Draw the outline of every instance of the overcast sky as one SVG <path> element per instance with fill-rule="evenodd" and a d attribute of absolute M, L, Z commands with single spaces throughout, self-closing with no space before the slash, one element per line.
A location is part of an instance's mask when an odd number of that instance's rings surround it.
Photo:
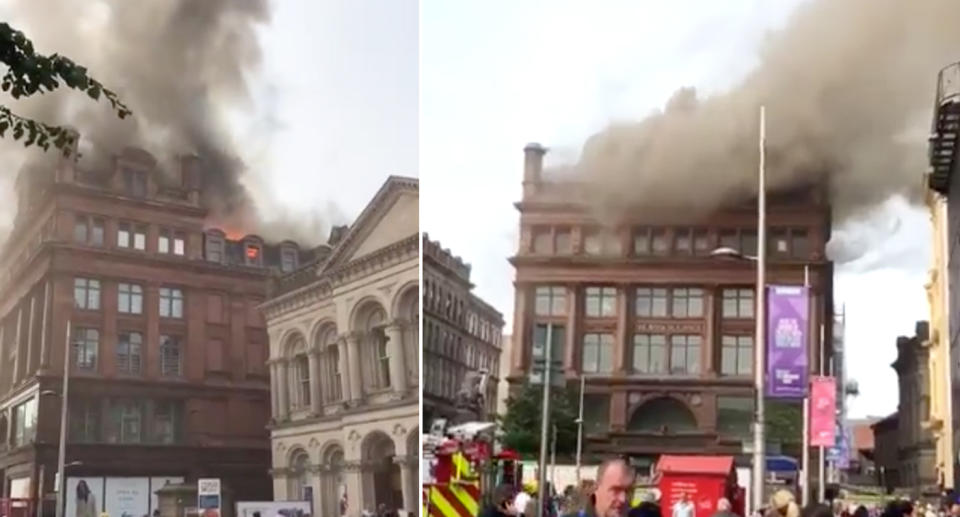
<path fill-rule="evenodd" d="M 797 0 L 770 2 L 762 0 L 653 2 L 626 0 L 589 3 L 569 1 L 515 2 L 508 0 L 468 3 L 427 0 L 421 1 L 421 171 L 424 178 L 421 228 L 472 265 L 476 292 L 505 314 L 507 333 L 512 332 L 513 270 L 505 259 L 515 252 L 518 235 L 518 214 L 511 204 L 521 197 L 522 147 L 533 140 L 551 147 L 553 162 L 574 160 L 584 139 L 613 120 L 638 119 L 662 105 L 678 86 L 695 86 L 706 92 L 723 90 L 757 64 L 756 51 L 766 31 L 782 26 Z M 896 410 L 896 376 L 891 367 L 897 335 L 912 333 L 915 320 L 926 318 L 927 308 L 923 285 L 929 260 L 927 215 L 894 199 L 875 213 L 869 224 L 853 230 L 875 243 L 874 251 L 853 264 L 837 269 L 835 297 L 838 307 L 845 304 L 847 316 L 848 374 L 859 382 L 862 395 L 851 401 L 852 415 L 884 415 Z"/>

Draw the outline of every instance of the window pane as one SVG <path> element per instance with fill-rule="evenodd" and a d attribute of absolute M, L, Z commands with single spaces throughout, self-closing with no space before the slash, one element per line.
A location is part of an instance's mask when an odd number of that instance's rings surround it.
<path fill-rule="evenodd" d="M 721 366 L 721 374 L 726 375 L 734 375 L 737 370 L 737 342 L 735 336 L 723 336 L 722 339 Z"/>
<path fill-rule="evenodd" d="M 74 282 L 74 307 L 82 309 L 86 307 L 87 300 L 86 291 L 86 279 L 76 278 Z"/>
<path fill-rule="evenodd" d="M 130 288 L 129 284 L 120 283 L 122 284 L 118 284 L 118 312 L 125 313 L 130 313 Z"/>
<path fill-rule="evenodd" d="M 793 229 L 791 232 L 791 251 L 793 257 L 804 259 L 808 259 L 811 253 L 810 242 L 806 230 L 802 229 Z"/>
<path fill-rule="evenodd" d="M 703 289 L 689 289 L 689 295 L 690 295 L 688 307 L 688 317 L 703 317 Z"/>
<path fill-rule="evenodd" d="M 740 375 L 749 375 L 752 373 L 753 351 L 753 338 L 749 336 L 738 336 L 738 355 L 737 370 Z"/>
<path fill-rule="evenodd" d="M 185 254 L 185 242 L 184 238 L 180 237 L 176 237 L 174 240 L 174 254 L 181 256 Z"/>
<path fill-rule="evenodd" d="M 87 243 L 87 218 L 84 216 L 77 216 L 74 222 L 74 241 L 80 243 Z"/>
<path fill-rule="evenodd" d="M 673 289 L 673 309 L 672 316 L 680 318 L 687 317 L 687 289 Z"/>
<path fill-rule="evenodd" d="M 711 250 L 710 248 L 709 235 L 706 229 L 694 229 L 694 250 L 697 255 L 707 255 Z"/>
<path fill-rule="evenodd" d="M 649 373 L 650 340 L 648 335 L 634 335 L 633 354 L 633 371 L 640 373 Z"/>
<path fill-rule="evenodd" d="M 678 254 L 688 254 L 692 251 L 691 232 L 690 228 L 680 228 L 676 230 L 675 239 L 675 244 L 674 248 Z"/>
<path fill-rule="evenodd" d="M 98 280 L 89 280 L 87 294 L 88 299 L 86 308 L 92 310 L 99 310 L 100 306 L 100 284 Z"/>
<path fill-rule="evenodd" d="M 652 312 L 652 316 L 657 317 L 663 317 L 667 316 L 667 289 L 653 289 Z"/>
<path fill-rule="evenodd" d="M 598 232 L 593 231 L 586 234 L 584 240 L 584 250 L 586 254 L 593 255 L 599 255 L 601 252 L 601 240 Z"/>
<path fill-rule="evenodd" d="M 749 290 L 740 290 L 739 311 L 739 316 L 742 318 L 746 318 L 753 317 L 754 309 L 753 299 L 754 295 L 753 291 Z"/>
<path fill-rule="evenodd" d="M 617 315 L 616 306 L 617 288 L 603 288 L 602 291 L 602 308 L 601 306 L 602 315 L 608 317 Z"/>
<path fill-rule="evenodd" d="M 650 358 L 650 373 L 665 373 L 667 370 L 667 359 L 666 352 L 667 348 L 666 343 L 666 336 L 662 335 L 654 335 L 650 337 L 650 345 L 651 349 Z"/>
<path fill-rule="evenodd" d="M 582 360 L 582 368 L 584 372 L 597 372 L 598 368 L 598 356 L 599 336 L 596 334 L 585 334 L 583 339 Z"/>
<path fill-rule="evenodd" d="M 139 285 L 132 285 L 131 292 L 131 313 L 136 314 L 142 314 L 142 287 Z"/>
<path fill-rule="evenodd" d="M 552 237 L 548 228 L 534 228 L 533 245 L 533 252 L 539 254 L 548 254 L 552 253 L 551 246 L 551 241 Z"/>
<path fill-rule="evenodd" d="M 613 336 L 609 334 L 603 334 L 600 341 L 599 366 L 599 371 L 605 373 L 609 373 L 613 371 Z"/>
<path fill-rule="evenodd" d="M 756 230 L 745 230 L 741 232 L 741 246 L 740 251 L 744 254 L 753 256 L 757 255 L 757 245 L 758 239 Z"/>
<path fill-rule="evenodd" d="M 700 359 L 701 337 L 696 335 L 690 335 L 687 340 L 687 373 L 692 374 L 698 374 L 700 371 Z"/>
<path fill-rule="evenodd" d="M 98 246 L 102 246 L 104 243 L 104 220 L 97 218 L 92 219 L 91 236 L 91 244 Z"/>
<path fill-rule="evenodd" d="M 651 246 L 650 231 L 646 227 L 635 231 L 633 240 L 634 244 L 634 254 L 640 256 L 646 255 L 650 254 L 652 249 Z"/>
<path fill-rule="evenodd" d="M 170 248 L 169 243 L 169 238 L 165 234 L 161 234 L 158 239 L 158 253 L 169 253 Z"/>
<path fill-rule="evenodd" d="M 128 225 L 121 223 L 117 235 L 117 246 L 119 247 L 126 248 L 130 247 L 130 234 Z"/>
<path fill-rule="evenodd" d="M 552 315 L 563 315 L 567 313 L 566 304 L 566 287 L 555 287 L 551 289 L 553 294 L 552 309 Z"/>
<path fill-rule="evenodd" d="M 652 313 L 652 290 L 648 288 L 638 288 L 636 291 L 636 295 L 635 312 L 637 316 L 650 316 Z"/>
<path fill-rule="evenodd" d="M 138 228 L 134 234 L 134 248 L 141 251 L 145 250 L 146 234 L 145 229 Z"/>
<path fill-rule="evenodd" d="M 738 312 L 738 303 L 737 292 L 734 290 L 723 290 L 722 316 L 725 318 L 732 318 L 737 316 Z"/>
<path fill-rule="evenodd" d="M 666 230 L 662 229 L 657 229 L 652 232 L 652 249 L 653 253 L 662 255 L 668 253 L 670 248 L 667 235 Z"/>
<path fill-rule="evenodd" d="M 568 230 L 558 230 L 555 237 L 556 253 L 559 254 L 570 254 L 572 250 L 571 247 L 571 232 Z"/>
<path fill-rule="evenodd" d="M 586 296 L 585 311 L 587 316 L 595 317 L 600 315 L 600 289 L 595 287 L 589 287 L 585 289 Z"/>

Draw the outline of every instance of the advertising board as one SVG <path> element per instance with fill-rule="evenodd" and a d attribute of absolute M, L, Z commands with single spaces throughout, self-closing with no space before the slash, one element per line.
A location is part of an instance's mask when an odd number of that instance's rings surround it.
<path fill-rule="evenodd" d="M 105 479 L 104 494 L 104 508 L 106 513 L 113 517 L 142 517 L 146 515 L 150 515 L 149 478 L 141 477 L 111 477 Z"/>
<path fill-rule="evenodd" d="M 65 517 L 98 517 L 103 509 L 104 489 L 104 477 L 93 477 L 75 478 L 67 477 L 65 485 Z"/>

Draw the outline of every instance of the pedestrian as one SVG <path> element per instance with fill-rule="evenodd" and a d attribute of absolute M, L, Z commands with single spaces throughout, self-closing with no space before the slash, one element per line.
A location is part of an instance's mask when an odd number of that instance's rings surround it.
<path fill-rule="evenodd" d="M 672 517 L 694 517 L 694 505 L 689 499 L 688 493 L 682 493 L 679 500 L 674 505 L 672 509 Z"/>
<path fill-rule="evenodd" d="M 585 506 L 576 513 L 570 514 L 564 517 L 626 517 L 629 509 L 629 498 L 635 479 L 634 472 L 624 459 L 619 458 L 605 461 L 598 467 L 596 481 L 592 491 L 585 491 L 583 495 L 588 495 Z M 589 489 L 590 484 L 583 487 Z"/>
<path fill-rule="evenodd" d="M 732 506 L 730 500 L 726 498 L 720 498 L 717 502 L 717 510 L 712 517 L 736 517 L 736 514 L 732 510 Z"/>
<path fill-rule="evenodd" d="M 516 491 L 512 485 L 508 484 L 501 484 L 495 488 L 490 503 L 484 506 L 479 515 L 481 517 L 513 517 L 518 515 L 514 506 L 515 493 Z"/>
<path fill-rule="evenodd" d="M 801 513 L 803 517 L 834 517 L 834 514 L 830 507 L 824 504 L 814 503 L 804 507 Z"/>
<path fill-rule="evenodd" d="M 627 517 L 660 517 L 661 513 L 661 509 L 659 505 L 659 492 L 655 489 L 645 493 L 641 496 L 641 500 L 640 504 L 630 510 Z"/>
<path fill-rule="evenodd" d="M 857 506 L 853 513 L 853 517 L 869 517 L 869 513 L 866 507 L 862 505 L 858 505 L 860 506 Z"/>
<path fill-rule="evenodd" d="M 536 517 L 535 513 L 532 515 L 526 514 L 528 504 L 533 496 L 527 492 L 532 492 L 533 483 L 528 483 L 518 492 L 517 492 L 513 501 L 514 511 L 516 515 L 523 517 Z"/>
<path fill-rule="evenodd" d="M 770 508 L 766 515 L 774 517 L 800 517 L 800 509 L 796 502 L 793 494 L 787 490 L 779 490 L 772 496 L 770 503 Z"/>

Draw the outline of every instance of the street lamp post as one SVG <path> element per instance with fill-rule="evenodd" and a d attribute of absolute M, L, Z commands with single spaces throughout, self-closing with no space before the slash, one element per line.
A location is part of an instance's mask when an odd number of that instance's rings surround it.
<path fill-rule="evenodd" d="M 56 517 L 63 517 L 65 510 L 64 504 L 65 500 L 64 490 L 65 488 L 65 456 L 67 427 L 68 407 L 69 374 L 70 364 L 70 345 L 71 323 L 68 319 L 67 324 L 63 358 L 64 364 L 62 383 L 61 404 L 61 414 L 60 431 L 58 451 L 57 478 L 56 489 L 57 489 L 56 500 L 57 507 L 55 513 Z"/>

